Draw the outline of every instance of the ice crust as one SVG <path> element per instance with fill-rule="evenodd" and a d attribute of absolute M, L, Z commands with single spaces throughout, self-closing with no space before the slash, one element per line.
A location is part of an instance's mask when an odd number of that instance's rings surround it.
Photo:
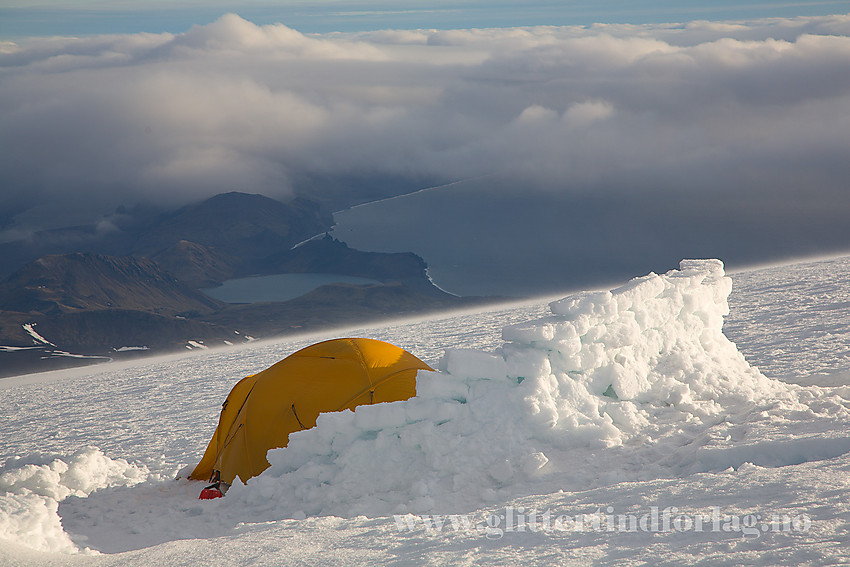
<path fill-rule="evenodd" d="M 661 423 L 703 424 L 746 409 L 786 388 L 752 368 L 721 331 L 732 284 L 719 260 L 684 260 L 678 270 L 637 278 L 614 290 L 581 293 L 550 303 L 551 316 L 503 329 L 504 346 L 493 352 L 447 349 L 436 372 L 419 372 L 415 399 L 321 415 L 316 428 L 292 434 L 287 448 L 268 452 L 271 468 L 245 486 L 235 485 L 227 497 L 255 509 L 275 504 L 300 515 L 334 514 L 348 516 L 475 508 L 557 476 L 594 474 L 592 465 L 574 463 L 596 449 L 622 447 L 642 441 Z"/>

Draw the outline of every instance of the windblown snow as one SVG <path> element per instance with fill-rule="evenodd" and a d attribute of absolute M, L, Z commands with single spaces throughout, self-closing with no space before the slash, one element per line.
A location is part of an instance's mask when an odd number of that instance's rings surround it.
<path fill-rule="evenodd" d="M 732 283 L 719 260 L 683 260 L 678 270 L 639 277 L 616 289 L 574 294 L 550 303 L 510 308 L 491 315 L 502 327 L 500 344 L 474 314 L 371 329 L 369 335 L 401 345 L 439 369 L 417 376 L 417 395 L 410 400 L 321 415 L 315 428 L 291 434 L 288 447 L 269 451 L 270 468 L 244 485 L 237 482 L 222 500 L 198 501 L 201 483 L 172 478 L 197 462 L 214 428 L 220 402 L 238 378 L 262 368 L 317 338 L 250 346 L 115 368 L 61 372 L 62 380 L 11 385 L 2 394 L 14 409 L 1 422 L 9 439 L 0 471 L 0 555 L 22 563 L 40 557 L 18 546 L 49 553 L 106 552 L 92 561 L 155 563 L 178 552 L 187 561 L 208 557 L 201 542 L 212 537 L 228 543 L 228 554 L 251 540 L 316 561 L 323 548 L 305 549 L 302 539 L 359 550 L 348 563 L 394 562 L 405 556 L 415 565 L 436 546 L 435 563 L 508 561 L 514 552 L 475 532 L 443 534 L 449 548 L 441 548 L 433 531 L 414 532 L 419 518 L 442 514 L 485 516 L 520 503 L 526 507 L 574 506 L 581 513 L 639 511 L 665 499 L 692 514 L 706 514 L 720 506 L 746 513 L 745 490 L 761 494 L 753 504 L 770 505 L 772 513 L 806 517 L 805 533 L 754 532 L 759 542 L 746 549 L 728 543 L 741 533 L 691 534 L 678 544 L 653 532 L 615 535 L 635 555 L 676 548 L 679 562 L 694 561 L 698 553 L 735 563 L 757 555 L 767 562 L 828 562 L 848 552 L 821 543 L 833 537 L 848 543 L 846 528 L 829 536 L 850 509 L 845 503 L 832 515 L 803 508 L 783 486 L 804 486 L 802 468 L 824 460 L 837 471 L 849 468 L 850 387 L 803 387 L 763 376 L 722 332 Z M 573 533 L 539 534 L 527 557 L 617 564 L 614 540 L 601 544 L 599 534 Z M 832 481 L 818 497 L 847 495 L 847 481 L 824 472 Z M 333 530 L 355 536 L 371 531 L 377 544 L 340 543 Z M 797 546 L 791 555 L 767 553 L 773 546 Z M 85 420 L 86 410 L 77 405 L 99 406 L 98 418 Z M 251 559 L 273 565 L 276 554 Z M 174 548 L 174 540 L 193 540 L 187 547 Z M 224 563 L 237 564 L 247 556 L 236 554 Z M 340 558 L 331 553 L 322 559 L 328 564 Z M 461 543 L 467 554 L 450 551 Z M 476 329 L 457 330 L 465 322 Z"/>

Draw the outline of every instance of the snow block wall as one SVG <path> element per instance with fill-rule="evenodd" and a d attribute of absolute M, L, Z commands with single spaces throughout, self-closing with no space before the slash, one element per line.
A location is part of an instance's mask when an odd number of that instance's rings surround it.
<path fill-rule="evenodd" d="M 580 293 L 549 304 L 553 316 L 541 320 L 506 328 L 502 336 L 507 342 L 502 351 L 511 378 L 519 382 L 529 380 L 531 412 L 552 426 L 579 413 L 594 415 L 606 413 L 606 398 L 640 403 L 665 404 L 704 418 L 721 412 L 729 405 L 759 399 L 778 386 L 749 365 L 736 347 L 722 333 L 723 317 L 729 313 L 727 300 L 732 284 L 719 260 L 682 260 L 680 268 L 663 275 L 649 274 L 611 291 Z M 626 423 L 611 414 L 612 421 L 630 430 L 635 423 Z M 588 411 L 580 410 L 579 398 L 593 407 Z"/>
<path fill-rule="evenodd" d="M 663 275 L 649 274 L 611 291 L 579 293 L 552 303 L 549 317 L 503 329 L 504 346 L 494 352 L 454 349 L 446 352 L 437 372 L 419 371 L 416 397 L 408 401 L 360 407 L 352 411 L 320 415 L 316 428 L 292 434 L 287 448 L 269 451 L 270 468 L 244 486 L 236 484 L 227 495 L 231 504 L 241 501 L 256 513 L 264 508 L 278 518 L 282 509 L 293 517 L 326 514 L 345 516 L 466 510 L 545 487 L 581 486 L 604 474 L 605 462 L 596 453 L 603 448 L 622 448 L 656 438 L 662 424 L 698 425 L 721 419 L 724 413 L 741 411 L 785 388 L 754 370 L 721 331 L 731 285 L 719 260 L 683 260 L 679 269 Z"/>

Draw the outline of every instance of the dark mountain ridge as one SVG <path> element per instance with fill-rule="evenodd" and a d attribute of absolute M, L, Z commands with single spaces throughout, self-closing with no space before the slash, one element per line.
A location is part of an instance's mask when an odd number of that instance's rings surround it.
<path fill-rule="evenodd" d="M 237 258 L 186 240 L 181 240 L 149 257 L 164 269 L 194 288 L 208 288 L 213 287 L 233 277 L 241 261 Z"/>
<path fill-rule="evenodd" d="M 261 195 L 230 192 L 212 197 L 204 201 L 186 206 L 166 217 L 138 236 L 133 246 L 132 255 L 149 256 L 157 253 L 180 241 L 192 242 L 222 254 L 245 259 L 259 259 L 294 245 L 328 229 L 333 223 L 332 217 L 322 211 L 317 204 L 302 198 L 296 198 L 288 204 Z"/>
<path fill-rule="evenodd" d="M 21 239 L 0 243 L 0 276 L 10 274 L 40 257 L 78 252 L 118 256 L 152 257 L 183 241 L 194 243 L 219 255 L 227 265 L 228 278 L 236 272 L 246 273 L 241 266 L 245 260 L 256 260 L 289 248 L 315 235 L 327 231 L 333 224 L 332 216 L 315 203 L 301 197 L 285 203 L 260 195 L 230 192 L 188 205 L 174 211 L 158 211 L 143 207 L 119 207 L 115 213 L 92 224 L 40 231 Z"/>
<path fill-rule="evenodd" d="M 115 257 L 96 254 L 73 253 L 47 256 L 29 264 L 0 283 L 0 376 L 91 363 L 118 357 L 136 356 L 141 352 L 164 352 L 184 349 L 193 343 L 225 344 L 245 340 L 230 330 L 196 319 L 227 307 L 162 270 L 156 262 L 145 258 Z"/>
<path fill-rule="evenodd" d="M 68 240 L 58 239 L 56 247 L 48 245 L 62 229 L 40 239 L 38 249 L 63 252 L 47 254 L 22 266 L 0 282 L 0 376 L 128 356 L 228 344 L 289 333 L 387 319 L 394 316 L 448 309 L 483 301 L 479 298 L 458 298 L 435 288 L 427 277 L 425 260 L 412 253 L 377 253 L 355 250 L 327 235 L 333 219 L 315 204 L 301 198 L 285 204 L 263 196 L 232 192 L 161 215 L 146 210 L 137 218 L 127 209 L 116 212 L 121 221 L 104 230 L 80 227 L 65 229 Z M 332 284 L 286 302 L 240 305 L 224 304 L 199 291 L 234 277 L 285 273 L 321 273 L 365 277 L 382 283 L 366 286 Z M 92 248 L 124 251 L 116 255 L 100 253 Z M 78 243 L 81 249 L 68 253 L 66 249 Z"/>
<path fill-rule="evenodd" d="M 56 315 L 81 311 L 101 310 L 118 308 L 164 314 L 175 314 L 187 312 L 211 312 L 222 307 L 221 303 L 192 288 L 161 268 L 156 262 L 145 258 L 104 256 L 99 254 L 73 253 L 74 254 L 45 256 L 27 265 L 0 283 L 0 310 L 25 313 L 34 312 L 46 315 Z"/>

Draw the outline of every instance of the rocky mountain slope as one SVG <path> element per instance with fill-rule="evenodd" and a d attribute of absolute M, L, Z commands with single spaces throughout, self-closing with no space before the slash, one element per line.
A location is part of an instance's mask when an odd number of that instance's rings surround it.
<path fill-rule="evenodd" d="M 182 241 L 192 243 L 217 256 L 218 270 L 228 277 L 238 272 L 245 260 L 255 260 L 289 248 L 304 240 L 328 230 L 333 222 L 331 215 L 309 200 L 298 198 L 286 203 L 260 195 L 229 192 L 171 211 L 154 210 L 144 207 L 120 207 L 111 215 L 88 225 L 66 227 L 36 232 L 18 240 L 0 243 L 0 275 L 8 275 L 42 256 L 83 252 L 117 256 L 153 257 L 162 254 Z"/>
<path fill-rule="evenodd" d="M 355 250 L 329 236 L 309 238 L 327 231 L 331 219 L 313 203 L 297 199 L 288 205 L 259 195 L 227 193 L 146 221 L 124 223 L 126 230 L 115 229 L 113 246 L 126 254 L 109 255 L 91 251 L 101 237 L 77 240 L 83 250 L 46 255 L 24 265 L 0 281 L 0 376 L 150 353 L 221 345 L 306 330 L 385 319 L 396 316 L 451 308 L 483 300 L 454 297 L 433 286 L 427 276 L 425 261 L 411 253 L 385 254 Z M 285 273 L 321 273 L 365 277 L 381 283 L 365 286 L 332 284 L 287 302 L 235 305 L 220 302 L 199 291 L 234 277 Z"/>
<path fill-rule="evenodd" d="M 286 204 L 261 195 L 233 192 L 218 195 L 201 202 L 184 207 L 174 213 L 163 218 L 152 227 L 138 236 L 132 247 L 132 255 L 151 256 L 181 241 L 192 242 L 240 261 L 259 259 L 288 248 L 314 235 L 325 231 L 333 223 L 330 215 L 321 211 L 317 204 L 299 197 Z"/>
<path fill-rule="evenodd" d="M 156 262 L 146 258 L 103 256 L 98 254 L 74 253 L 73 254 L 45 256 L 29 264 L 0 283 L 0 309 L 7 311 L 53 315 L 95 310 L 125 309 L 172 315 L 189 312 L 211 312 L 223 306 L 219 302 L 192 288 L 161 268 Z"/>

